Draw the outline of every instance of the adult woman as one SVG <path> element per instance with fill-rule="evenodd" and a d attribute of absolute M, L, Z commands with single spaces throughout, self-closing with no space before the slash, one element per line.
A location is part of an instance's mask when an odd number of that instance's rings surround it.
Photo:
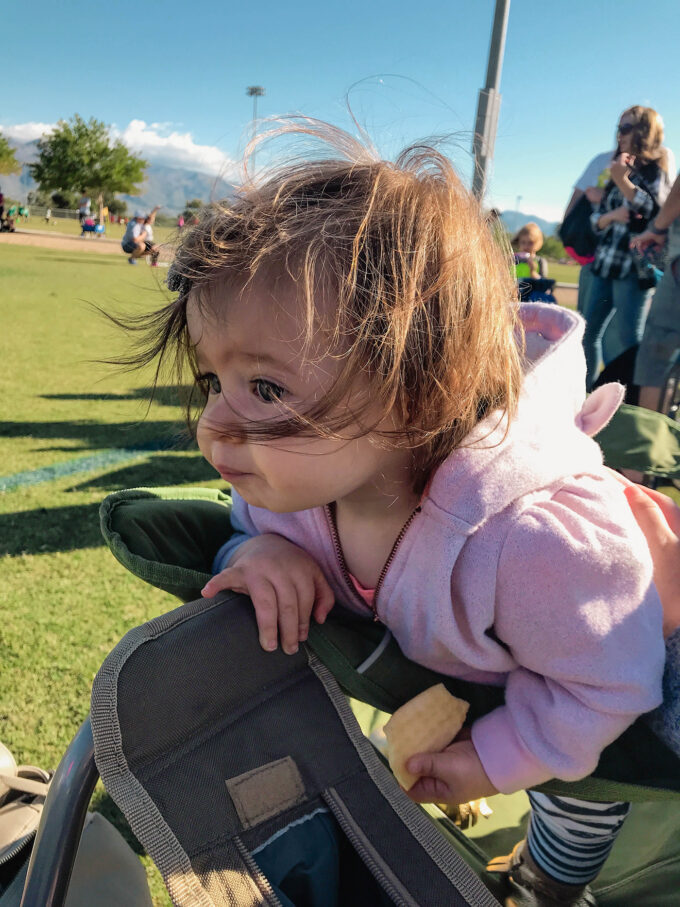
<path fill-rule="evenodd" d="M 598 239 L 592 270 L 592 280 L 583 313 L 587 323 L 583 342 L 587 365 L 587 387 L 591 389 L 599 371 L 602 335 L 612 312 L 617 311 L 617 330 L 620 349 L 624 351 L 639 344 L 643 330 L 646 304 L 653 281 L 648 271 L 630 249 L 631 236 L 642 232 L 665 199 L 670 187 L 666 153 L 662 147 L 663 123 L 658 113 L 649 107 L 633 106 L 622 113 L 617 129 L 618 153 L 611 165 L 611 178 L 606 185 L 599 205 L 592 215 L 591 222 Z"/>

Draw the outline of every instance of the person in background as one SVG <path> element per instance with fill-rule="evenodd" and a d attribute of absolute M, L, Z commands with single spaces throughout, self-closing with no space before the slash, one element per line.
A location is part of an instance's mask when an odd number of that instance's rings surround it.
<path fill-rule="evenodd" d="M 91 211 L 91 199 L 87 194 L 84 189 L 78 203 L 78 217 L 81 225 L 86 218 L 90 217 Z"/>
<path fill-rule="evenodd" d="M 617 311 L 616 327 L 620 349 L 624 351 L 636 347 L 640 342 L 644 325 L 645 309 L 653 279 L 650 273 L 639 268 L 630 247 L 631 236 L 642 232 L 667 196 L 670 186 L 666 153 L 662 146 L 663 122 L 658 113 L 650 108 L 635 106 L 623 111 L 617 129 L 619 153 L 610 166 L 610 179 L 605 185 L 600 203 L 590 219 L 597 241 L 589 290 L 582 313 L 587 321 L 583 341 L 587 367 L 586 384 L 588 390 L 592 389 L 600 369 L 602 336 L 613 310 Z"/>
<path fill-rule="evenodd" d="M 156 206 L 149 215 L 139 210 L 135 211 L 133 217 L 128 224 L 121 243 L 124 252 L 128 254 L 128 262 L 135 266 L 139 258 L 153 254 L 153 242 L 146 239 L 148 226 L 152 229 L 156 214 L 161 206 Z"/>
<path fill-rule="evenodd" d="M 177 222 L 177 226 L 178 230 L 182 230 L 185 224 L 184 216 L 181 213 L 178 217 Z"/>
<path fill-rule="evenodd" d="M 515 253 L 514 257 L 515 265 L 515 275 L 516 279 L 527 278 L 544 278 L 548 276 L 547 262 L 537 255 L 543 244 L 544 240 L 543 233 L 535 222 L 529 222 L 521 228 L 512 240 L 512 247 Z"/>
<path fill-rule="evenodd" d="M 680 349 L 680 176 L 675 181 L 666 201 L 656 217 L 652 219 L 644 232 L 632 240 L 631 245 L 638 254 L 658 253 L 666 246 L 666 257 L 664 274 L 654 294 L 635 364 L 634 383 L 640 386 L 639 405 L 655 411 L 659 407 L 661 390 L 664 386 L 666 373 L 674 353 Z"/>
<path fill-rule="evenodd" d="M 47 207 L 45 211 L 45 223 L 48 224 L 50 223 L 51 213 L 51 208 Z"/>
<path fill-rule="evenodd" d="M 604 188 L 611 176 L 611 163 L 620 153 L 618 138 L 615 149 L 599 153 L 591 159 L 574 185 L 573 192 L 564 213 L 563 220 L 569 213 L 584 194 L 593 207 L 598 207 L 604 194 Z M 579 275 L 578 288 L 577 310 L 583 315 L 584 305 L 590 291 L 593 257 L 585 258 L 572 255 L 581 267 Z M 603 358 L 606 364 L 622 352 L 616 339 L 616 313 L 606 327 L 602 340 Z M 668 164 L 668 173 L 675 174 L 675 160 L 672 150 L 664 146 Z"/>
<path fill-rule="evenodd" d="M 663 681 L 664 702 L 674 703 L 674 707 L 651 712 L 647 717 L 647 721 L 654 731 L 674 753 L 680 756 L 680 748 L 678 744 L 677 729 L 680 725 L 680 507 L 669 497 L 657 491 L 640 485 L 630 484 L 625 488 L 624 493 L 633 514 L 647 541 L 654 565 L 654 582 L 662 603 L 664 620 L 663 629 L 666 645 L 666 664 Z"/>
<path fill-rule="evenodd" d="M 150 261 L 152 267 L 157 267 L 157 265 L 160 249 L 154 242 L 153 229 L 153 225 L 155 221 L 155 213 L 157 209 L 144 219 L 144 229 L 142 235 L 144 241 L 146 253 L 149 255 Z"/>
<path fill-rule="evenodd" d="M 0 189 L 0 219 L 1 221 L 4 215 L 4 195 Z"/>

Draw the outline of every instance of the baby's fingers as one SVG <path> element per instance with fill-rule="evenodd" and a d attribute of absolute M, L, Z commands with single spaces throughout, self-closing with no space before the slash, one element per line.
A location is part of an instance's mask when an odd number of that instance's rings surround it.
<path fill-rule="evenodd" d="M 318 570 L 314 577 L 315 597 L 313 612 L 314 618 L 319 624 L 323 624 L 335 603 L 335 596 L 331 588 L 321 570 Z"/>
<path fill-rule="evenodd" d="M 438 763 L 437 754 L 420 754 L 411 758 L 407 764 L 408 771 L 421 776 L 408 792 L 409 797 L 416 802 L 447 802 L 452 794 L 451 788 L 441 775 L 441 767 Z"/>
<path fill-rule="evenodd" d="M 295 654 L 298 650 L 298 645 L 300 637 L 300 612 L 297 589 L 292 582 L 279 578 L 275 587 L 276 599 L 276 605 L 278 613 L 278 624 L 282 648 L 286 654 Z"/>
<path fill-rule="evenodd" d="M 202 596 L 208 598 L 213 597 L 225 589 L 247 594 L 248 588 L 243 571 L 236 567 L 227 568 L 214 576 L 207 582 L 201 591 Z"/>
<path fill-rule="evenodd" d="M 278 614 L 277 593 L 273 585 L 266 578 L 258 577 L 250 582 L 249 593 L 254 607 L 258 629 L 260 644 L 265 651 L 273 651 L 277 648 L 278 626 Z"/>

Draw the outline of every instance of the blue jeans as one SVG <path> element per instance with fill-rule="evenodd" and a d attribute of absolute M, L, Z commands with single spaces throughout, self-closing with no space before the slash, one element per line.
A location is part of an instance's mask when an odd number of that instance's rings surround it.
<path fill-rule="evenodd" d="M 605 366 L 625 350 L 619 344 L 617 328 L 617 316 L 615 311 L 607 323 L 601 339 L 602 349 L 602 358 Z M 585 310 L 594 276 L 592 272 L 592 263 L 587 263 L 581 267 L 578 285 L 577 311 L 583 316 Z"/>
<path fill-rule="evenodd" d="M 598 376 L 602 354 L 602 338 L 610 321 L 616 335 L 616 344 L 620 352 L 639 344 L 642 337 L 646 312 L 646 304 L 650 291 L 639 289 L 637 275 L 629 275 L 624 278 L 604 278 L 591 273 L 588 298 L 585 302 L 583 314 L 586 324 L 583 342 L 587 368 L 586 385 L 589 391 Z"/>

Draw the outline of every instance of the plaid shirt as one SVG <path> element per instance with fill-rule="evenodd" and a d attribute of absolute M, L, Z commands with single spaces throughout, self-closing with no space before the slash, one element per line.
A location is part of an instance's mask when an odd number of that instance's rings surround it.
<path fill-rule="evenodd" d="M 598 240 L 592 269 L 595 274 L 605 278 L 626 278 L 631 272 L 636 273 L 634 257 L 629 248 L 631 234 L 641 233 L 658 211 L 670 189 L 670 180 L 665 170 L 655 163 L 645 164 L 641 171 L 633 170 L 629 173 L 629 178 L 636 188 L 635 197 L 628 201 L 612 179 L 607 183 L 602 201 L 591 217 L 591 223 Z M 632 211 L 629 223 L 613 222 L 603 230 L 598 229 L 597 223 L 601 216 L 623 205 Z"/>

